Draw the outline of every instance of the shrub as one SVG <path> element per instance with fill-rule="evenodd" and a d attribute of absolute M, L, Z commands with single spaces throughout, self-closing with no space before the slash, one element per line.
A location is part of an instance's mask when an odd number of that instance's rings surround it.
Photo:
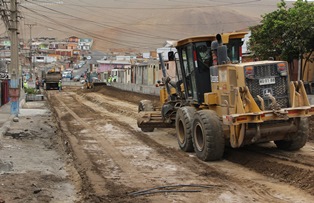
<path fill-rule="evenodd" d="M 39 93 L 37 92 L 39 91 L 34 88 L 27 87 L 29 88 L 24 88 L 26 94 L 34 94 Z"/>

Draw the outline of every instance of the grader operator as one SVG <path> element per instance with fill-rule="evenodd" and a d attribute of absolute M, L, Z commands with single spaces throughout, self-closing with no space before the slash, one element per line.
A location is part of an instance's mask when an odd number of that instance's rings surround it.
<path fill-rule="evenodd" d="M 221 159 L 226 145 L 236 148 L 250 144 L 269 141 L 274 141 L 277 147 L 284 150 L 297 150 L 303 147 L 306 143 L 309 132 L 309 126 L 308 117 L 314 113 L 314 107 L 310 104 L 302 81 L 290 81 L 288 65 L 285 61 L 259 61 L 243 63 L 235 63 L 240 59 L 242 39 L 246 33 L 228 33 L 216 36 L 212 35 L 188 38 L 178 41 L 176 45 L 178 60 L 175 60 L 177 77 L 175 82 L 171 81 L 166 75 L 162 57 L 160 59 L 163 70 L 163 87 L 160 91 L 160 97 L 161 107 L 155 107 L 150 100 L 142 100 L 139 105 L 139 113 L 138 126 L 145 132 L 150 132 L 157 128 L 175 127 L 179 146 L 183 151 L 190 152 L 195 151 L 197 157 L 202 160 L 208 161 Z"/>

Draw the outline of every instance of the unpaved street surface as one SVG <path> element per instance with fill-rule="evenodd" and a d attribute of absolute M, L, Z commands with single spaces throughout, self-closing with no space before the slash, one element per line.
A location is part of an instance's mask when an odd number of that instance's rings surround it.
<path fill-rule="evenodd" d="M 151 99 L 158 102 L 156 97 L 125 92 L 111 87 L 101 87 L 91 90 L 76 89 L 67 87 L 60 93 L 56 91 L 47 91 L 47 96 L 57 121 L 63 143 L 63 148 L 78 173 L 76 184 L 81 199 L 77 202 L 218 202 L 314 202 L 314 146 L 313 142 L 308 142 L 306 146 L 297 152 L 287 152 L 276 149 L 274 143 L 266 143 L 262 145 L 248 147 L 237 150 L 227 149 L 223 160 L 215 162 L 203 162 L 197 159 L 193 153 L 182 152 L 178 147 L 174 129 L 157 129 L 150 133 L 141 132 L 136 123 L 138 102 L 143 99 Z M 76 177 L 76 174 L 70 174 L 69 177 Z"/>
<path fill-rule="evenodd" d="M 314 146 L 312 129 L 309 141 L 305 147 L 296 152 L 289 152 L 278 150 L 273 143 L 254 145 L 236 150 L 227 148 L 223 160 L 214 162 L 204 162 L 195 157 L 195 153 L 186 153 L 180 150 L 177 143 L 174 129 L 157 129 L 153 132 L 147 133 L 142 132 L 137 126 L 138 106 L 139 101 L 143 99 L 150 99 L 157 104 L 159 98 L 154 96 L 137 94 L 123 91 L 108 86 L 87 90 L 66 86 L 62 92 L 52 90 L 45 93 L 47 101 L 33 102 L 28 102 L 24 105 L 18 122 L 12 122 L 8 131 L 0 140 L 0 203 L 38 203 L 101 203 L 105 202 L 124 203 L 153 203 L 178 202 L 182 203 L 199 202 L 203 203 L 212 202 L 280 202 L 303 203 L 314 202 Z M 311 118 L 311 129 L 314 122 Z"/>

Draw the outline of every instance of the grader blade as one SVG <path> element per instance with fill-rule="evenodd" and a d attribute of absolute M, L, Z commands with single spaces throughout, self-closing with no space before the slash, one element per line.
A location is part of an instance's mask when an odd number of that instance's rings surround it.
<path fill-rule="evenodd" d="M 145 111 L 141 112 L 140 111 L 140 116 L 137 120 L 138 127 L 141 128 L 169 128 L 174 127 L 174 124 L 164 122 L 163 118 L 162 117 L 161 112 L 155 111 Z"/>

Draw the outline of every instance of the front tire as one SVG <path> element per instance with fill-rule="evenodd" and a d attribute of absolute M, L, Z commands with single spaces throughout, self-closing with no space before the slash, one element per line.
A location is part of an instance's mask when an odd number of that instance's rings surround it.
<path fill-rule="evenodd" d="M 152 101 L 148 100 L 141 100 L 138 107 L 138 112 L 145 111 L 154 111 L 154 107 Z M 153 132 L 154 130 L 154 128 L 146 127 L 144 129 L 144 127 L 140 129 L 144 132 Z"/>
<path fill-rule="evenodd" d="M 296 121 L 298 128 L 297 132 L 290 134 L 288 139 L 286 140 L 282 140 L 274 141 L 277 147 L 277 148 L 288 151 L 293 151 L 298 150 L 303 147 L 306 143 L 308 138 L 309 132 L 309 123 L 308 118 L 297 118 Z"/>
<path fill-rule="evenodd" d="M 193 141 L 194 149 L 198 158 L 204 161 L 213 161 L 221 159 L 223 156 L 225 145 L 225 140 L 224 138 L 222 124 L 219 118 L 215 112 L 210 110 L 200 110 L 195 113 L 193 125 Z"/>
<path fill-rule="evenodd" d="M 186 152 L 190 152 L 194 151 L 193 143 L 192 138 L 193 122 L 193 118 L 196 111 L 195 107 L 190 107 L 186 106 L 188 107 L 183 107 L 178 109 L 176 115 L 176 122 L 175 120 L 176 132 L 177 138 L 180 149 Z"/>

